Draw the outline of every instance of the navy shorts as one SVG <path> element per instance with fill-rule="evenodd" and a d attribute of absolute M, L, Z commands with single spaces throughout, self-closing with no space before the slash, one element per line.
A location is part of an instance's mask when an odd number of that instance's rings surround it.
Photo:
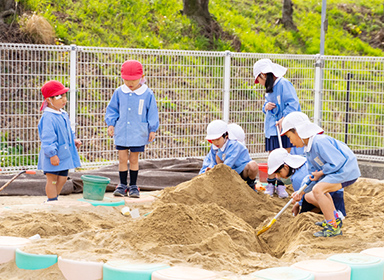
<path fill-rule="evenodd" d="M 353 179 L 355 180 L 352 180 L 345 182 L 342 183 L 342 188 L 346 187 L 351 185 L 357 181 L 357 179 Z"/>
<path fill-rule="evenodd" d="M 68 171 L 70 170 L 62 170 L 60 171 L 44 171 L 44 175 L 48 174 L 46 173 L 51 174 L 61 176 L 67 177 L 68 175 Z"/>
<path fill-rule="evenodd" d="M 280 148 L 278 138 L 278 136 L 272 136 L 269 138 L 265 138 L 265 151 L 272 151 L 278 148 Z M 283 148 L 290 148 L 294 146 L 290 143 L 290 142 L 289 138 L 285 135 L 283 136 L 281 136 L 281 137 Z"/>
<path fill-rule="evenodd" d="M 119 150 L 130 150 L 132 152 L 144 152 L 145 148 L 145 145 L 136 147 L 128 147 L 120 146 L 116 145 L 116 149 Z"/>
<path fill-rule="evenodd" d="M 337 191 L 336 192 L 332 192 L 328 193 L 330 194 L 332 198 L 334 203 L 335 209 L 341 211 L 345 217 L 346 215 L 346 213 L 344 199 L 344 192 L 341 192 Z M 317 207 L 310 203 L 308 203 L 305 199 L 305 195 L 303 199 L 301 208 L 300 213 L 311 211 L 313 209 Z M 318 214 L 322 214 L 321 210 Z"/>

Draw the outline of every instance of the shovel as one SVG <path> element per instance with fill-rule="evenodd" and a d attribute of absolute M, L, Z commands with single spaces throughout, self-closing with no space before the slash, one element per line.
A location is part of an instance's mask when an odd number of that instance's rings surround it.
<path fill-rule="evenodd" d="M 278 139 L 280 149 L 281 148 L 283 148 L 282 141 L 280 133 L 281 133 L 278 125 L 278 123 L 276 120 L 276 127 Z"/>
<path fill-rule="evenodd" d="M 0 192 L 1 191 L 5 188 L 11 183 L 18 177 L 22 174 L 24 173 L 29 174 L 36 174 L 36 171 L 32 170 L 24 170 L 20 172 L 13 177 L 6 183 L 0 188 Z"/>
<path fill-rule="evenodd" d="M 292 197 L 289 201 L 280 211 L 268 224 L 269 225 L 264 226 L 262 229 L 257 232 L 257 236 L 258 236 L 271 228 L 274 223 L 275 223 L 277 219 L 288 207 L 291 203 L 292 203 L 293 199 Z M 309 180 L 302 186 L 301 186 L 299 190 L 298 189 L 298 193 L 300 193 L 313 181 Z"/>

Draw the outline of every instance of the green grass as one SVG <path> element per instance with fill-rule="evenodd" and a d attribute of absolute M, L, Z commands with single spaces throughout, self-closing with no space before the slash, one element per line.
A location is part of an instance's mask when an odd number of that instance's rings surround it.
<path fill-rule="evenodd" d="M 183 8 L 182 1 L 172 0 L 81 0 L 77 1 L 67 0 L 19 0 L 20 4 L 27 10 L 34 11 L 43 16 L 54 26 L 59 41 L 65 44 L 75 44 L 85 46 L 168 49 L 233 51 L 231 41 L 217 38 L 211 42 L 203 36 L 199 27 L 192 21 L 180 12 Z M 294 0 L 294 13 L 293 18 L 298 30 L 294 31 L 287 30 L 276 21 L 281 18 L 282 0 L 266 1 L 256 1 L 211 0 L 209 6 L 210 12 L 226 32 L 236 36 L 241 40 L 241 52 L 309 54 L 319 53 L 320 35 L 321 1 L 307 0 Z M 327 0 L 327 12 L 329 27 L 326 36 L 325 55 L 350 55 L 383 56 L 384 52 L 379 49 L 372 47 L 367 43 L 384 25 L 380 18 L 383 14 L 383 2 L 379 0 L 344 0 L 341 4 L 340 0 Z"/>

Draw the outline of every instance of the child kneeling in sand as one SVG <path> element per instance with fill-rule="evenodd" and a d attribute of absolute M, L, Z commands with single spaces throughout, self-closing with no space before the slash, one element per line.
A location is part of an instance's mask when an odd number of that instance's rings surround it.
<path fill-rule="evenodd" d="M 212 145 L 209 153 L 204 160 L 203 167 L 200 171 L 200 174 L 205 172 L 214 167 L 216 164 L 223 163 L 236 171 L 247 183 L 255 191 L 255 180 L 258 174 L 258 164 L 250 158 L 249 153 L 245 145 L 236 140 L 229 140 L 229 131 L 228 126 L 223 120 L 214 120 L 208 125 L 206 138 Z"/>
<path fill-rule="evenodd" d="M 292 112 L 285 117 L 282 124 L 282 135 L 287 135 L 293 145 L 297 147 L 304 147 L 305 152 L 308 164 L 308 173 L 313 176 L 309 179 L 316 182 L 311 191 L 306 194 L 307 201 L 315 201 L 320 208 L 325 218 L 324 226 L 321 231 L 314 233 L 314 237 L 330 237 L 342 234 L 341 228 L 342 224 L 334 205 L 332 198 L 329 193 L 342 189 L 354 183 L 361 174 L 359 168 L 356 157 L 350 148 L 345 144 L 333 138 L 322 133 L 323 129 L 317 125 L 309 121 L 307 116 L 301 112 Z M 300 193 L 294 192 L 291 196 L 295 202 L 300 201 L 304 192 Z"/>
<path fill-rule="evenodd" d="M 308 170 L 308 166 L 306 158 L 299 155 L 293 155 L 283 148 L 278 148 L 271 152 L 268 158 L 268 175 L 274 175 L 279 178 L 289 179 L 290 177 L 294 191 L 298 191 L 302 185 L 308 181 L 309 177 Z M 295 217 L 299 213 L 311 211 L 318 213 L 321 212 L 319 206 L 315 200 L 310 201 L 311 197 L 308 196 L 309 202 L 304 194 L 302 200 L 295 203 L 292 209 L 292 212 Z M 344 200 L 344 189 L 340 189 L 335 192 L 330 192 L 333 201 L 340 220 L 343 216 L 346 216 Z M 311 189 L 316 182 L 312 181 L 303 192 L 305 192 Z M 324 226 L 322 222 L 317 223 L 317 225 Z"/>

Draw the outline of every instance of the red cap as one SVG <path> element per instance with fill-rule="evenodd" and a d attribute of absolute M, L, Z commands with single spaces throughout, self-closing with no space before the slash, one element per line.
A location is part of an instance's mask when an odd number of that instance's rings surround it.
<path fill-rule="evenodd" d="M 122 79 L 127 80 L 137 80 L 141 78 L 143 74 L 143 67 L 141 63 L 139 61 L 135 60 L 128 60 L 124 62 L 121 68 L 121 75 Z"/>
<path fill-rule="evenodd" d="M 61 83 L 57 81 L 48 81 L 42 86 L 41 91 L 45 99 L 49 97 L 57 96 L 65 93 L 70 89 L 66 87 Z M 44 109 L 47 106 L 46 101 L 44 101 L 40 109 L 40 111 Z"/>
<path fill-rule="evenodd" d="M 63 86 L 65 85 L 57 81 L 49 81 L 45 83 L 41 89 L 42 93 L 45 99 L 46 98 L 56 96 L 65 93 L 70 89 Z"/>

